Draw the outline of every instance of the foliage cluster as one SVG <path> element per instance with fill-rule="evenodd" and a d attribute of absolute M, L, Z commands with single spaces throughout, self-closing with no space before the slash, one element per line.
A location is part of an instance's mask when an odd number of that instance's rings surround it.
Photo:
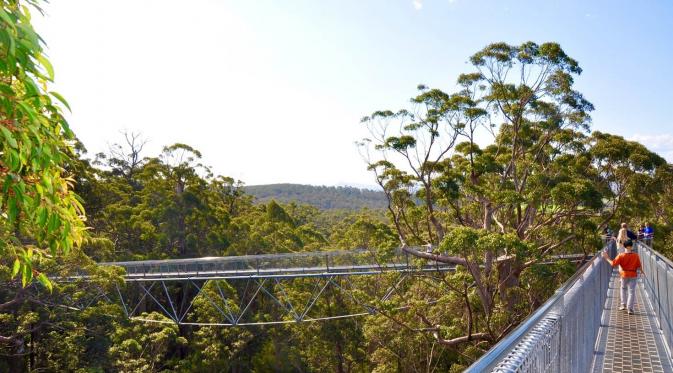
<path fill-rule="evenodd" d="M 457 265 L 464 275 L 445 290 L 456 299 L 456 308 L 451 316 L 435 314 L 432 309 L 420 310 L 403 325 L 409 330 L 428 330 L 439 344 L 459 349 L 467 355 L 497 341 L 541 302 L 539 295 L 548 272 L 540 264 L 553 259 L 553 255 L 571 253 L 592 254 L 601 247 L 600 234 L 610 225 L 614 230 L 619 222 L 640 223 L 647 218 L 665 233 L 670 227 L 670 180 L 673 170 L 665 160 L 642 145 L 615 135 L 590 131 L 592 104 L 572 86 L 583 70 L 557 43 L 525 43 L 518 46 L 494 42 L 469 58 L 474 71 L 458 76 L 456 92 L 447 92 L 421 85 L 409 108 L 377 111 L 361 119 L 372 135 L 360 142 L 362 152 L 388 200 L 388 214 L 405 251 L 417 257 Z M 426 245 L 433 250 L 414 250 L 417 245 Z"/>
<path fill-rule="evenodd" d="M 371 209 L 384 209 L 387 203 L 386 198 L 383 192 L 352 187 L 317 186 L 294 184 L 271 184 L 267 185 L 253 185 L 244 187 L 245 192 L 254 196 L 258 201 L 263 203 L 273 200 L 280 202 L 289 203 L 293 202 L 301 204 L 306 204 L 314 206 L 320 209 L 333 209 L 338 210 L 343 209 L 357 211 L 365 207 Z"/>

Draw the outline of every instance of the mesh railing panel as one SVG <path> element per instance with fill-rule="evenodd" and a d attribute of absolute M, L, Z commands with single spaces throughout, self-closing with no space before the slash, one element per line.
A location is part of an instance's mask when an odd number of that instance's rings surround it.
<path fill-rule="evenodd" d="M 497 344 L 469 368 L 468 372 L 584 372 L 590 370 L 593 359 L 593 348 L 600 328 L 603 306 L 606 300 L 612 267 L 597 254 L 591 261 L 586 264 L 570 279 L 543 305 L 523 322 L 519 327 Z M 616 244 L 611 240 L 606 248 L 612 258 L 616 255 Z"/>
<path fill-rule="evenodd" d="M 644 275 L 643 278 L 645 292 L 651 301 L 655 312 L 658 323 L 670 352 L 670 347 L 673 346 L 673 320 L 670 319 L 673 315 L 673 263 L 667 258 L 642 242 L 636 244 L 637 251 L 640 257 Z"/>

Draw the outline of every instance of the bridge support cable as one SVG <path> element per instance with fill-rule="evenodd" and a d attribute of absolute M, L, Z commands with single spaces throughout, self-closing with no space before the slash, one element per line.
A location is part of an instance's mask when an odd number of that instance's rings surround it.
<path fill-rule="evenodd" d="M 546 302 L 516 328 L 471 366 L 466 370 L 469 372 L 589 372 L 593 361 L 593 347 L 600 328 L 603 308 L 607 295 L 608 280 L 613 269 L 598 254 L 583 266 Z M 606 248 L 613 258 L 616 254 L 616 245 L 611 240 Z"/>

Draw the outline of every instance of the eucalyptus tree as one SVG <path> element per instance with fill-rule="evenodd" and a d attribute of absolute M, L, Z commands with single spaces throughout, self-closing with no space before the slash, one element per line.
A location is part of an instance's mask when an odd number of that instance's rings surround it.
<path fill-rule="evenodd" d="M 148 140 L 138 133 L 124 131 L 122 134 L 124 138 L 124 144 L 115 143 L 109 146 L 109 156 L 102 154 L 103 159 L 109 157 L 108 164 L 114 173 L 118 173 L 124 176 L 127 180 L 131 181 L 137 171 L 147 159 L 142 154 L 144 149 L 148 142 Z"/>
<path fill-rule="evenodd" d="M 649 179 L 662 164 L 661 159 L 643 147 L 635 147 L 598 133 L 589 136 L 590 112 L 595 108 L 573 86 L 574 80 L 582 71 L 578 64 L 555 43 L 539 44 L 528 42 L 518 46 L 499 43 L 489 45 L 469 58 L 475 71 L 458 76 L 458 91 L 452 94 L 421 86 L 421 93 L 412 100 L 412 110 L 378 111 L 363 119 L 373 136 L 361 142 L 369 166 L 389 200 L 388 210 L 405 251 L 419 257 L 457 265 L 460 276 L 451 276 L 445 291 L 458 294 L 467 325 L 447 325 L 462 331 L 464 335 L 442 333 L 443 319 L 433 315 L 432 307 L 419 311 L 410 319 L 412 329 L 430 331 L 440 344 L 454 346 L 477 340 L 496 341 L 529 310 L 521 301 L 532 298 L 530 283 L 538 283 L 528 273 L 544 273 L 535 269 L 537 264 L 552 253 L 572 250 L 578 235 L 598 231 L 611 217 L 606 208 L 618 208 L 624 191 Z M 417 250 L 408 245 L 429 243 L 434 250 Z M 613 147 L 629 149 L 613 154 Z M 490 144 L 481 146 L 489 135 L 492 139 Z M 588 243 L 593 246 L 599 241 L 593 237 Z"/>
<path fill-rule="evenodd" d="M 438 165 L 453 148 L 463 126 L 458 110 L 450 104 L 452 97 L 441 90 L 428 88 L 422 85 L 418 87 L 420 93 L 412 99 L 413 106 L 411 110 L 403 109 L 396 112 L 388 110 L 375 112 L 361 120 L 369 129 L 371 136 L 359 143 L 369 164 L 369 169 L 375 173 L 377 182 L 382 188 L 388 198 L 388 209 L 403 243 L 435 243 L 441 241 L 445 233 L 445 228 L 436 210 L 436 199 L 433 184 L 438 172 Z M 415 198 L 419 198 L 423 204 L 424 216 L 421 222 L 414 218 Z M 373 159 L 372 150 L 380 155 L 382 159 Z"/>
<path fill-rule="evenodd" d="M 82 221 L 84 210 L 73 192 L 70 176 L 64 172 L 64 165 L 72 155 L 71 147 L 74 136 L 62 112 L 62 107 L 68 107 L 67 102 L 56 92 L 49 90 L 49 83 L 53 81 L 54 71 L 44 52 L 43 42 L 30 23 L 31 18 L 29 6 L 40 11 L 37 1 L 14 1 L 0 1 L 0 177 L 4 181 L 0 194 L 0 254 L 3 259 L 2 266 L 11 265 L 11 278 L 20 273 L 23 286 L 30 283 L 34 275 L 47 286 L 51 286 L 46 277 L 35 264 L 43 255 L 58 255 L 66 253 L 82 240 L 84 227 Z"/>
<path fill-rule="evenodd" d="M 63 115 L 63 108 L 70 108 L 64 98 L 49 88 L 54 78 L 53 68 L 44 53 L 44 42 L 31 25 L 31 10 L 41 11 L 38 1 L 0 1 L 0 177 L 2 184 L 0 191 L 0 302 L 0 347 L 8 360 L 10 370 L 19 371 L 26 369 L 25 360 L 18 357 L 26 354 L 27 340 L 45 327 L 43 299 L 36 297 L 32 279 L 37 280 L 51 292 L 53 286 L 45 274 L 48 263 L 76 249 L 85 237 L 83 220 L 84 210 L 78 198 L 73 192 L 72 179 L 65 166 L 73 156 L 74 135 Z"/>
<path fill-rule="evenodd" d="M 671 180 L 671 168 L 663 158 L 647 149 L 644 145 L 634 141 L 625 140 L 623 137 L 595 131 L 588 140 L 594 168 L 597 172 L 597 182 L 600 186 L 607 201 L 607 206 L 600 222 L 601 227 L 607 225 L 615 216 L 623 219 L 641 216 L 643 209 L 654 218 L 661 214 L 656 212 L 656 197 L 665 195 L 667 180 Z"/>

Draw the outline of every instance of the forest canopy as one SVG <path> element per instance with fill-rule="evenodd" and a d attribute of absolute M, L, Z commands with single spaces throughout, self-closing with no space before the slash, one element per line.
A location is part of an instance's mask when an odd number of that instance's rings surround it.
<path fill-rule="evenodd" d="M 364 208 L 373 209 L 384 209 L 387 204 L 384 192 L 345 186 L 336 187 L 332 186 L 317 186 L 294 184 L 270 184 L 268 185 L 252 185 L 244 187 L 245 192 L 252 195 L 260 202 L 266 202 L 273 200 L 286 203 L 295 202 L 301 204 L 306 204 L 314 206 L 320 209 L 345 209 L 358 211 Z"/>
<path fill-rule="evenodd" d="M 549 296 L 581 263 L 552 259 L 559 254 L 593 254 L 603 246 L 599 234 L 622 221 L 654 224 L 660 249 L 669 256 L 673 251 L 673 169 L 664 159 L 641 144 L 613 134 L 590 131 L 592 104 L 573 86 L 582 74 L 581 66 L 556 43 L 490 44 L 469 57 L 471 66 L 446 90 L 419 85 L 406 107 L 375 111 L 361 120 L 371 133 L 358 144 L 380 192 L 344 188 L 291 186 L 245 187 L 243 181 L 211 172 L 199 150 L 185 143 L 168 144 L 157 154 L 146 154 L 143 136 L 127 132 L 105 152 L 90 155 L 69 128 L 62 110 L 69 110 L 67 101 L 50 87 L 55 72 L 43 52 L 44 43 L 31 27 L 29 11 L 39 11 L 40 1 L 0 1 L 0 176 L 4 183 L 0 195 L 0 372 L 47 371 L 108 372 L 202 371 L 219 372 L 268 371 L 406 372 L 413 371 L 461 371 L 494 345 Z M 348 292 L 325 284 L 323 297 L 316 300 L 313 310 L 327 317 L 357 313 L 361 316 L 310 323 L 222 327 L 220 309 L 242 307 L 226 300 L 219 303 L 192 296 L 182 284 L 167 284 L 164 293 L 177 295 L 190 318 L 206 325 L 176 325 L 153 302 L 138 302 L 144 322 L 127 318 L 123 306 L 112 300 L 116 292 L 133 295 L 134 288 L 125 285 L 121 268 L 95 265 L 102 262 L 366 249 L 382 257 L 400 249 L 420 262 L 455 264 L 455 272 L 423 272 L 401 277 L 391 275 L 352 277 Z M 200 283 L 204 294 L 227 293 L 229 299 L 243 299 L 248 288 L 224 279 Z M 266 297 L 247 305 L 256 321 L 287 319 Z M 306 300 L 313 284 L 303 278 L 283 283 L 284 299 Z M 61 282 L 70 275 L 85 272 L 90 278 Z M 300 203 L 284 199 L 292 193 Z M 282 286 L 278 281 L 269 285 L 269 290 Z"/>

